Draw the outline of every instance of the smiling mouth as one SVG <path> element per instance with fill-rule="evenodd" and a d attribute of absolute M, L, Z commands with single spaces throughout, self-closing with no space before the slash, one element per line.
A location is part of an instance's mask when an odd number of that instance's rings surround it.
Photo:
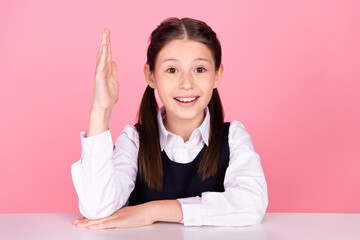
<path fill-rule="evenodd" d="M 186 97 L 188 98 L 182 97 L 177 97 L 179 98 L 175 97 L 174 99 L 180 102 L 186 103 L 195 101 L 195 100 L 199 98 L 199 96 L 195 97 Z"/>

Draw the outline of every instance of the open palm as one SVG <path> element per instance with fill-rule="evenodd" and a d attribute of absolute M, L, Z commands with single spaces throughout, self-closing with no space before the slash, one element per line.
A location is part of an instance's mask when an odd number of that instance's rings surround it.
<path fill-rule="evenodd" d="M 99 108 L 105 110 L 112 109 L 115 104 L 118 100 L 119 95 L 119 91 L 118 76 L 117 67 L 114 61 L 112 61 L 111 49 L 110 38 L 110 30 L 106 28 L 103 33 L 103 37 L 97 57 L 97 62 L 95 74 L 95 83 L 94 94 L 93 107 Z"/>

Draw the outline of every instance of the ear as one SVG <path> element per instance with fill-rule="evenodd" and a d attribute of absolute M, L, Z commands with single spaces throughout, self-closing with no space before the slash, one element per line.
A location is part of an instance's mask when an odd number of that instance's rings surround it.
<path fill-rule="evenodd" d="M 154 72 L 152 72 L 151 73 L 149 64 L 145 64 L 144 69 L 144 76 L 146 81 L 151 88 L 156 89 L 156 85 L 154 77 Z"/>
<path fill-rule="evenodd" d="M 224 66 L 223 68 L 223 64 L 221 64 L 218 70 L 219 71 L 216 71 L 215 75 L 215 79 L 214 88 L 217 88 L 220 84 L 222 80 L 223 70 Z"/>

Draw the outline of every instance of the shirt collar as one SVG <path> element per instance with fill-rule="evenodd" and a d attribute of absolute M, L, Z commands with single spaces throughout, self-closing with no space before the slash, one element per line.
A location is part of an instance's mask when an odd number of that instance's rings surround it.
<path fill-rule="evenodd" d="M 176 135 L 166 130 L 165 126 L 164 128 L 163 120 L 166 114 L 165 106 L 162 106 L 159 110 L 157 114 L 157 118 L 159 129 L 160 143 L 161 151 L 165 148 L 167 141 L 169 134 Z M 208 142 L 210 126 L 210 116 L 209 109 L 207 106 L 204 111 L 205 113 L 205 117 L 201 125 L 196 129 L 193 131 L 200 131 L 200 134 L 204 142 L 208 147 Z"/>

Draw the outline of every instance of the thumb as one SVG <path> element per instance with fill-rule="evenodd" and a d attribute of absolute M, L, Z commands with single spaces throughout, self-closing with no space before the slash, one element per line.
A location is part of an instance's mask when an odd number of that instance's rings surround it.
<path fill-rule="evenodd" d="M 117 67 L 116 63 L 113 61 L 112 62 L 112 68 L 114 76 L 117 78 L 118 74 Z"/>

